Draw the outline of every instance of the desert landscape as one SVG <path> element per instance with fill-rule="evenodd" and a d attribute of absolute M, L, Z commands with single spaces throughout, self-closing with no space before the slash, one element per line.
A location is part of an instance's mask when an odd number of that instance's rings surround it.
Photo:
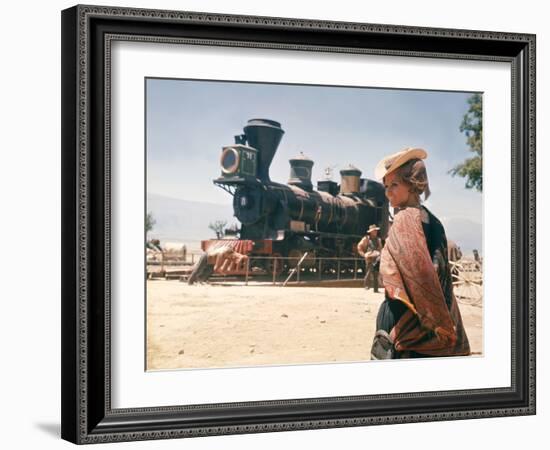
<path fill-rule="evenodd" d="M 364 361 L 369 360 L 378 307 L 384 297 L 383 290 L 378 293 L 358 287 L 284 287 L 251 282 L 247 287 L 238 283 L 189 285 L 175 280 L 153 279 L 147 281 L 147 370 L 186 369 Z M 483 308 L 479 305 L 459 304 L 474 357 L 482 354 Z"/>

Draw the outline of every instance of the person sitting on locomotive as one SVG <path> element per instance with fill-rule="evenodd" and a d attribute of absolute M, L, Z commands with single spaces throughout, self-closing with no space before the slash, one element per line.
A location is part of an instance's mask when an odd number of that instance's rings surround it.
<path fill-rule="evenodd" d="M 235 271 L 241 271 L 245 269 L 249 257 L 236 251 L 236 250 L 227 244 L 222 246 L 213 246 L 204 253 L 193 267 L 193 269 L 187 281 L 190 286 L 198 281 L 206 282 L 213 273 L 230 274 Z"/>
<path fill-rule="evenodd" d="M 357 249 L 358 254 L 365 259 L 365 271 L 364 284 L 366 289 L 369 289 L 369 276 L 372 275 L 374 292 L 378 293 L 378 284 L 380 253 L 382 249 L 382 242 L 377 232 L 381 229 L 374 224 L 369 226 L 369 227 L 364 236 L 358 244 Z"/>
<path fill-rule="evenodd" d="M 387 197 L 394 210 L 394 220 L 381 254 L 380 271 L 385 290 L 385 299 L 380 306 L 376 321 L 377 331 L 374 338 L 371 351 L 371 359 L 390 359 L 420 357 L 470 355 L 470 347 L 456 300 L 454 296 L 450 269 L 448 261 L 447 241 L 443 225 L 425 206 L 421 205 L 420 194 L 426 199 L 430 193 L 426 168 L 423 160 L 428 156 L 424 149 L 408 148 L 381 160 L 375 169 L 376 178 L 384 181 Z"/>

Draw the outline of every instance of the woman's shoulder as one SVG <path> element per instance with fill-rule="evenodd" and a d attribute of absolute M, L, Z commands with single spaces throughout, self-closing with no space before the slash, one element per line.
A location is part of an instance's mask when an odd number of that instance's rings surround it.
<path fill-rule="evenodd" d="M 421 208 L 415 207 L 406 207 L 401 209 L 395 214 L 394 218 L 394 222 L 400 222 L 412 220 L 417 220 L 422 218 L 423 213 Z"/>
<path fill-rule="evenodd" d="M 406 207 L 399 210 L 394 216 L 392 227 L 396 229 L 405 228 L 409 228 L 421 225 L 422 221 L 422 212 L 420 208 L 412 207 Z"/>

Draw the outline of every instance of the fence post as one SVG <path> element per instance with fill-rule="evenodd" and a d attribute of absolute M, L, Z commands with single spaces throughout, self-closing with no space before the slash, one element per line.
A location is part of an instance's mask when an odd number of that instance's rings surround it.
<path fill-rule="evenodd" d="M 276 282 L 276 278 L 277 262 L 278 264 L 277 258 L 273 258 L 273 284 L 274 286 Z"/>
<path fill-rule="evenodd" d="M 354 280 L 358 279 L 357 278 L 357 258 L 354 258 Z"/>
<path fill-rule="evenodd" d="M 341 267 L 340 263 L 340 259 L 338 257 L 337 266 L 337 280 L 340 280 L 340 271 Z"/>
<path fill-rule="evenodd" d="M 322 258 L 319 258 L 319 274 L 318 276 L 319 280 L 322 280 Z"/>
<path fill-rule="evenodd" d="M 250 259 L 248 257 L 246 264 L 245 281 L 245 283 L 246 287 L 248 285 L 249 267 L 250 263 Z"/>
<path fill-rule="evenodd" d="M 308 252 L 306 252 L 302 257 L 296 266 L 296 267 L 291 270 L 291 272 L 287 278 L 284 282 L 282 286 L 284 287 L 296 272 L 297 275 L 297 281 L 299 281 L 299 271 L 296 270 L 300 267 L 301 267 L 301 264 L 308 254 Z"/>

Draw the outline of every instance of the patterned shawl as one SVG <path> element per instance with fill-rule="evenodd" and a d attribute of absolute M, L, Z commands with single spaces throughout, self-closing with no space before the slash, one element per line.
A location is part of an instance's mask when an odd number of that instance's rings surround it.
<path fill-rule="evenodd" d="M 451 289 L 448 292 L 447 302 L 442 288 L 442 284 L 430 255 L 422 225 L 421 209 L 410 207 L 402 210 L 396 215 L 381 256 L 380 270 L 388 298 L 397 301 L 402 301 L 408 308 L 395 325 L 390 334 L 398 351 L 413 351 L 432 356 L 470 355 L 470 350 L 458 306 Z M 443 276 L 450 277 L 445 251 Z"/>

